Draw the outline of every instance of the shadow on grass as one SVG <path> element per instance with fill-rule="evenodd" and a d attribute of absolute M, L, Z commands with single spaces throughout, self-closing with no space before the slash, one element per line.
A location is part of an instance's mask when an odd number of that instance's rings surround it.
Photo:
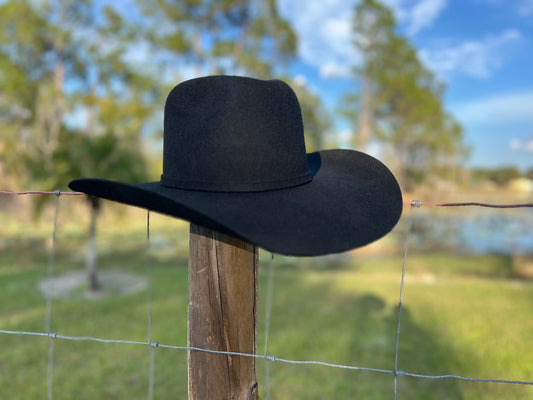
<path fill-rule="evenodd" d="M 309 277 L 303 271 L 282 271 L 278 269 L 268 353 L 278 357 L 296 360 L 312 360 L 352 366 L 388 370 L 392 371 L 394 367 L 398 313 L 396 296 L 399 292 L 397 284 L 392 296 L 382 295 L 364 282 L 356 282 L 351 290 L 330 279 L 330 274 L 313 274 Z M 295 365 L 275 363 L 270 366 L 270 393 L 272 399 L 314 399 L 335 398 L 392 399 L 394 391 L 394 375 L 390 373 L 343 369 L 316 365 Z M 415 323 L 408 308 L 404 307 L 402 313 L 402 325 L 400 341 L 398 369 L 414 373 L 447 374 L 452 372 L 454 354 L 431 332 Z M 398 377 L 398 398 L 411 399 L 463 399 L 456 380 L 433 380 Z"/>
<path fill-rule="evenodd" d="M 394 368 L 399 287 L 398 259 L 389 260 L 390 266 L 379 260 L 381 277 L 373 275 L 373 265 L 346 268 L 343 258 L 335 259 L 334 268 L 322 259 L 306 260 L 312 268 L 304 268 L 298 264 L 278 266 L 268 353 L 283 358 L 298 360 L 317 360 L 339 364 L 390 370 Z M 145 347 L 56 341 L 57 376 L 55 398 L 106 398 L 145 398 L 147 383 L 148 351 Z M 388 373 L 349 370 L 310 365 L 289 365 L 278 362 L 271 365 L 270 391 L 271 399 L 336 399 L 353 398 L 390 400 L 393 396 L 394 376 Z M 153 337 L 162 343 L 181 345 L 186 343 L 187 276 L 187 255 L 179 246 L 186 246 L 186 238 L 160 238 L 153 233 L 151 254 L 154 280 Z M 86 335 L 117 339 L 146 340 L 146 293 L 88 302 L 54 302 L 53 329 L 68 335 Z M 9 251 L 4 251 L 2 265 L 14 272 L 1 277 L 3 306 L 14 311 L 7 328 L 43 331 L 45 309 L 43 299 L 34 293 L 37 280 L 45 276 L 49 253 L 45 240 L 10 245 Z M 451 347 L 430 324 L 416 319 L 408 305 L 403 308 L 398 368 L 408 372 L 436 375 L 454 373 L 458 360 Z M 26 398 L 42 398 L 45 385 L 48 338 L 0 337 L 5 358 L 0 361 L 0 386 L 18 384 L 19 390 L 12 393 L 27 394 Z M 448 255 L 410 256 L 409 274 L 462 275 L 501 278 L 510 267 L 506 257 L 452 257 Z M 187 386 L 186 352 L 159 348 L 156 357 L 156 398 L 186 398 Z M 132 235 L 122 235 L 106 243 L 101 252 L 100 265 L 102 269 L 115 268 L 141 273 L 145 271 L 143 232 Z M 454 380 L 434 380 L 398 377 L 398 399 L 462 399 L 464 384 Z M 83 266 L 84 238 L 58 241 L 56 260 L 57 272 Z M 259 387 L 265 386 L 260 360 Z M 264 303 L 264 273 L 259 293 Z M 259 336 L 258 353 L 262 353 L 264 337 Z M 33 390 L 27 382 L 41 382 Z M 78 392 L 91 388 L 84 397 Z"/>

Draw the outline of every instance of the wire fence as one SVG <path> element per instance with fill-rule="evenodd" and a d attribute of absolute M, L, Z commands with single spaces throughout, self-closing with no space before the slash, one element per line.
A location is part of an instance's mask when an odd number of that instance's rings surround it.
<path fill-rule="evenodd" d="M 253 354 L 225 351 L 218 351 L 182 345 L 176 345 L 155 341 L 152 335 L 152 267 L 149 254 L 151 245 L 150 230 L 150 211 L 147 211 L 146 227 L 145 268 L 148 283 L 147 288 L 147 341 L 140 341 L 104 338 L 89 336 L 72 336 L 59 334 L 52 329 L 53 309 L 53 301 L 51 296 L 46 296 L 46 319 L 44 332 L 0 329 L 0 334 L 9 335 L 45 337 L 49 339 L 47 370 L 47 400 L 54 400 L 54 375 L 55 371 L 54 354 L 54 343 L 59 340 L 79 342 L 111 343 L 116 344 L 142 346 L 147 347 L 150 351 L 150 356 L 148 362 L 148 388 L 147 399 L 152 400 L 154 396 L 155 357 L 158 349 L 165 349 L 204 352 L 256 358 L 266 360 L 264 382 L 265 398 L 269 400 L 270 376 L 270 365 L 274 363 L 283 363 L 297 365 L 312 365 L 356 371 L 364 371 L 390 375 L 394 377 L 391 398 L 398 399 L 400 395 L 398 381 L 398 377 L 409 377 L 432 380 L 447 379 L 453 379 L 463 381 L 533 386 L 533 379 L 525 380 L 478 378 L 453 374 L 439 375 L 431 375 L 402 370 L 398 368 L 398 359 L 400 351 L 403 301 L 404 295 L 406 271 L 408 267 L 409 242 L 411 235 L 411 227 L 409 223 L 405 233 L 402 270 L 397 311 L 396 340 L 395 347 L 393 369 L 384 369 L 315 360 L 297 360 L 284 358 L 268 352 L 275 268 L 272 261 L 268 263 L 265 311 L 265 338 L 263 354 Z M 55 269 L 56 248 L 58 225 L 58 217 L 62 196 L 84 195 L 80 192 L 46 191 L 30 191 L 16 192 L 0 190 L 0 194 L 17 196 L 22 195 L 55 195 L 55 201 L 53 220 L 53 226 L 48 261 L 48 278 L 54 277 Z M 429 207 L 475 207 L 498 208 L 533 208 L 533 203 L 509 204 L 494 204 L 474 202 L 454 203 L 424 203 L 419 200 L 414 200 L 407 205 L 412 213 L 414 208 Z"/>

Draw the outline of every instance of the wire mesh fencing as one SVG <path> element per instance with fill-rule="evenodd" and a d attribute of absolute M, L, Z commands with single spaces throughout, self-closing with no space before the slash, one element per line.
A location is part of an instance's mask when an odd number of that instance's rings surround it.
<path fill-rule="evenodd" d="M 366 389 L 376 394 L 375 398 L 399 399 L 416 397 L 412 390 L 429 391 L 434 398 L 464 397 L 460 382 L 490 385 L 490 391 L 504 393 L 507 389 L 494 389 L 492 385 L 516 387 L 507 398 L 533 396 L 533 362 L 519 353 L 503 354 L 500 359 L 491 354 L 484 360 L 482 350 L 472 349 L 472 368 L 463 368 L 464 359 L 445 367 L 434 360 L 425 365 L 428 352 L 444 353 L 455 346 L 432 340 L 428 332 L 416 328 L 416 307 L 409 306 L 409 295 L 438 297 L 444 308 L 453 303 L 457 288 L 446 293 L 446 286 L 436 288 L 430 284 L 436 279 L 429 271 L 420 272 L 420 262 L 411 256 L 429 234 L 426 226 L 417 223 L 416 214 L 420 208 L 442 207 L 458 209 L 482 207 L 507 212 L 525 211 L 521 220 L 526 243 L 504 243 L 516 253 L 531 245 L 531 203 L 493 204 L 475 202 L 455 203 L 426 203 L 416 200 L 407 205 L 397 235 L 401 237 L 401 256 L 394 259 L 396 273 L 386 278 L 373 274 L 369 280 L 350 288 L 350 279 L 343 279 L 343 268 L 332 271 L 347 287 L 335 281 L 335 286 L 319 263 L 310 275 L 292 265 L 285 274 L 278 265 L 274 256 L 262 259 L 263 304 L 261 333 L 264 340 L 263 354 L 214 351 L 186 346 L 186 298 L 165 298 L 158 289 L 174 279 L 179 280 L 170 290 L 179 291 L 186 287 L 186 273 L 166 270 L 154 280 L 154 270 L 163 245 L 159 236 L 154 239 L 150 211 L 146 212 L 144 231 L 130 247 L 131 266 L 142 278 L 135 284 L 142 290 L 135 295 L 103 298 L 91 303 L 78 297 L 67 301 L 44 291 L 44 299 L 34 291 L 26 294 L 23 289 L 34 287 L 35 280 L 53 282 L 66 273 L 59 259 L 66 256 L 64 250 L 59 254 L 61 221 L 70 216 L 62 214 L 62 197 L 83 194 L 72 192 L 0 192 L 7 197 L 31 194 L 54 197 L 54 206 L 49 219 L 49 238 L 46 248 L 46 270 L 29 271 L 20 258 L 8 256 L 0 266 L 0 275 L 10 287 L 5 292 L 17 294 L 0 320 L 0 338 L 6 349 L 37 348 L 18 357 L 18 351 L 5 351 L 10 357 L 0 357 L 0 383 L 4 386 L 35 387 L 25 392 L 25 398 L 67 398 L 64 379 L 70 368 L 77 368 L 79 377 L 70 393 L 85 392 L 88 399 L 96 386 L 111 386 L 106 392 L 110 398 L 158 398 L 166 395 L 159 387 L 171 381 L 183 389 L 171 393 L 186 393 L 186 352 L 201 351 L 256 358 L 263 361 L 261 383 L 264 398 L 298 398 L 298 379 L 311 381 L 322 375 L 309 372 L 309 368 L 341 371 L 362 387 L 375 376 L 381 376 Z M 340 300 L 330 307 L 346 308 L 341 319 L 350 320 L 355 307 L 361 306 L 367 314 L 357 318 L 357 333 L 336 330 L 335 321 L 315 319 L 311 325 L 308 313 L 304 322 L 289 333 L 279 325 L 295 323 L 282 300 L 294 291 L 287 276 L 311 296 L 302 302 L 290 304 L 290 308 L 315 307 L 315 314 L 328 315 L 328 300 L 335 296 L 348 299 L 346 305 Z M 528 280 L 506 279 L 506 285 L 518 288 L 521 301 L 506 308 L 483 297 L 501 289 L 502 279 L 496 279 L 485 292 L 475 285 L 477 281 L 465 277 L 458 290 L 471 292 L 472 310 L 491 308 L 484 301 L 502 308 L 486 314 L 457 315 L 457 324 L 466 324 L 465 319 L 485 318 L 492 314 L 493 326 L 498 326 L 498 313 L 533 305 L 528 299 L 533 290 Z M 468 375 L 460 372 L 476 370 L 476 363 L 504 363 L 506 356 L 520 361 L 518 367 L 503 376 Z M 320 383 L 315 386 L 316 398 L 328 397 L 335 393 L 357 393 L 358 388 L 345 388 L 346 380 L 342 380 L 334 388 Z M 331 341 L 357 343 L 357 349 L 348 357 L 341 352 L 321 352 Z M 396 294 L 383 297 L 365 292 L 374 279 L 379 286 L 385 278 L 388 287 L 396 287 Z M 28 376 L 24 382 L 13 382 L 13 371 L 35 363 L 40 365 L 38 376 Z M 490 329 L 479 323 L 484 334 L 465 326 L 458 334 L 470 335 L 468 344 L 490 337 Z M 102 366 L 99 351 L 79 351 L 82 344 L 86 347 L 105 346 L 116 362 Z M 455 382 L 453 391 L 442 391 L 427 382 Z M 24 302 L 39 303 L 43 305 L 37 316 L 24 308 Z M 116 368 L 127 370 L 128 381 L 117 381 L 113 377 Z M 441 330 L 449 329 L 440 321 L 450 321 L 437 309 L 434 316 Z M 94 313 L 124 315 L 96 321 L 88 317 Z M 159 322 L 169 318 L 179 325 L 173 333 Z M 291 380 L 291 374 L 279 364 L 306 370 Z M 526 347 L 531 336 L 527 327 L 517 334 Z M 284 354 L 296 354 L 291 347 L 305 346 L 301 360 Z M 277 389 L 281 379 L 294 387 L 294 393 Z M 103 377 L 96 381 L 93 371 L 99 368 L 111 368 Z M 312 298 L 324 293 L 324 282 L 330 294 L 321 302 L 314 303 Z M 365 325 L 381 325 L 381 337 Z M 420 369 L 415 369 L 419 361 L 410 362 L 403 354 L 420 358 Z M 26 268 L 28 272 L 16 280 L 10 278 Z M 74 253 L 75 264 L 83 265 L 82 257 Z M 125 346 L 139 348 L 134 352 L 122 352 Z M 5 253 L 11 243 L 7 239 L 1 247 Z M 106 250 L 112 259 L 114 248 L 111 243 Z M 386 306 L 395 298 L 394 313 Z M 110 332 L 122 332 L 120 337 L 105 336 Z M 474 272 L 492 268 L 475 265 Z M 329 330 L 331 335 L 320 338 L 320 332 Z M 435 235 L 454 236 L 437 230 Z M 46 352 L 42 343 L 31 339 L 46 340 Z M 294 277 L 304 273 L 303 283 Z M 320 359 L 321 354 L 339 358 Z M 69 325 L 69 320 L 78 320 L 75 327 Z M 359 298 L 346 296 L 357 291 Z M 495 346 L 506 346 L 495 339 Z M 458 241 L 467 241 L 463 236 L 458 235 Z M 293 262 L 282 258 L 281 264 Z M 445 256 L 434 263 L 447 261 Z M 441 332 L 445 342 L 448 333 Z M 371 356 L 359 356 L 363 351 Z M 276 368 L 284 371 L 275 375 Z M 282 281 L 288 286 L 278 287 Z M 420 335 L 420 341 L 411 335 Z M 379 274 L 379 264 L 374 270 Z"/>

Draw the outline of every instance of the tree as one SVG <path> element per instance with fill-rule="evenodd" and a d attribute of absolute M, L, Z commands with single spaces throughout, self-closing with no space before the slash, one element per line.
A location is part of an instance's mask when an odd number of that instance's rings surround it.
<path fill-rule="evenodd" d="M 153 111 L 159 87 L 151 77 L 129 63 L 126 56 L 132 33 L 112 9 L 104 7 L 99 18 L 92 17 L 97 10 L 90 0 L 77 0 L 33 2 L 23 0 L 3 2 L 0 6 L 0 22 L 5 29 L 0 34 L 0 74 L 3 86 L 0 92 L 0 125 L 6 134 L 1 144 L 3 165 L 6 172 L 17 176 L 24 185 L 35 185 L 46 190 L 65 188 L 68 181 L 73 178 L 91 175 L 130 181 L 145 180 L 146 174 L 142 160 L 143 134 L 147 133 L 149 120 Z M 99 199 L 89 198 L 91 217 L 86 263 L 91 289 L 98 289 L 96 270 L 96 220 L 100 207 Z M 36 204 L 38 211 L 45 197 L 41 197 Z"/>
<path fill-rule="evenodd" d="M 4 146 L 3 161 L 6 171 L 18 174 L 24 182 L 32 182 L 32 171 L 18 159 L 24 154 L 28 159 L 40 159 L 42 163 L 39 168 L 52 169 L 51 160 L 52 154 L 58 142 L 58 137 L 64 117 L 68 111 L 65 87 L 65 79 L 79 80 L 86 72 L 77 52 L 78 40 L 71 35 L 68 26 L 63 23 L 67 17 L 77 21 L 80 25 L 84 24 L 88 2 L 84 0 L 65 2 L 60 6 L 51 2 L 44 2 L 39 5 L 27 0 L 3 2 L 0 6 L 0 23 L 3 28 L 0 34 L 0 73 L 2 84 L 0 95 L 0 123 L 4 134 Z"/>
<path fill-rule="evenodd" d="M 287 79 L 298 98 L 302 114 L 306 147 L 307 152 L 317 151 L 324 148 L 326 144 L 326 134 L 330 129 L 332 124 L 330 116 L 324 106 L 321 102 L 319 97 L 314 94 L 302 81 Z"/>
<path fill-rule="evenodd" d="M 360 52 L 362 59 L 362 64 L 353 68 L 355 74 L 360 80 L 359 94 L 347 94 L 344 98 L 344 105 L 342 112 L 352 123 L 358 134 L 354 144 L 362 151 L 366 151 L 374 130 L 375 112 L 375 102 L 373 94 L 375 83 L 372 61 L 378 58 L 384 46 L 394 35 L 394 17 L 390 9 L 375 0 L 361 2 L 355 9 L 353 20 L 353 29 L 354 33 L 353 42 L 355 46 Z M 358 113 L 354 115 L 352 106 L 358 107 Z"/>
<path fill-rule="evenodd" d="M 278 13 L 276 0 L 138 0 L 130 15 L 121 14 L 111 3 L 88 0 L 5 0 L 0 5 L 0 74 L 0 128 L 3 134 L 0 140 L 0 172 L 17 177 L 23 186 L 36 185 L 39 189 L 52 190 L 63 188 L 70 178 L 90 175 L 126 181 L 143 181 L 136 165 L 141 167 L 147 139 L 160 133 L 160 113 L 155 128 L 152 122 L 156 109 L 161 109 L 168 88 L 188 74 L 233 73 L 269 78 L 294 57 L 296 50 L 296 36 L 289 24 Z M 320 105 L 316 97 L 302 89 L 302 107 L 310 147 L 317 146 L 320 132 L 325 129 L 326 118 L 318 118 Z M 96 271 L 94 242 L 96 220 L 100 207 L 98 200 L 89 199 L 91 222 L 89 229 L 88 271 Z"/>
<path fill-rule="evenodd" d="M 441 100 L 444 92 L 444 86 L 420 61 L 415 50 L 408 40 L 395 32 L 396 23 L 392 12 L 386 7 L 376 0 L 363 0 L 356 6 L 353 20 L 354 44 L 362 56 L 362 63 L 354 68 L 354 73 L 359 82 L 356 93 L 346 94 L 345 103 L 355 105 L 353 112 L 344 111 L 356 125 L 360 147 L 365 148 L 370 140 L 378 140 L 382 145 L 391 147 L 396 157 L 398 172 L 401 183 L 408 188 L 414 183 L 422 181 L 426 175 L 444 170 L 441 165 L 452 166 L 457 162 L 457 158 L 466 155 L 466 149 L 462 142 L 462 128 L 454 118 L 444 110 Z"/>
<path fill-rule="evenodd" d="M 143 24 L 150 27 L 148 38 L 155 48 L 161 59 L 166 61 L 172 71 L 178 66 L 192 70 L 196 76 L 207 74 L 245 73 L 260 77 L 270 77 L 273 69 L 294 57 L 296 50 L 296 36 L 288 22 L 281 18 L 277 10 L 276 0 L 147 0 L 137 0 L 144 17 Z"/>
<path fill-rule="evenodd" d="M 502 167 L 487 169 L 478 168 L 472 169 L 472 176 L 475 181 L 489 181 L 493 183 L 498 186 L 503 186 L 507 184 L 514 179 L 522 177 L 522 175 L 519 170 L 515 167 L 507 166 Z"/>
<path fill-rule="evenodd" d="M 81 132 L 72 132 L 64 129 L 61 133 L 60 143 L 53 156 L 56 171 L 54 178 L 56 182 L 56 187 L 60 187 L 70 180 L 84 176 L 103 176 L 110 179 L 128 183 L 139 183 L 147 180 L 147 172 L 146 161 L 135 142 L 125 140 L 122 136 L 109 131 L 102 135 L 91 137 Z M 88 244 L 85 259 L 86 268 L 88 275 L 89 286 L 92 291 L 97 291 L 101 289 L 97 271 L 97 261 L 96 232 L 97 220 L 102 206 L 101 199 L 97 197 L 88 196 L 87 199 L 90 211 L 90 219 L 88 235 Z"/>

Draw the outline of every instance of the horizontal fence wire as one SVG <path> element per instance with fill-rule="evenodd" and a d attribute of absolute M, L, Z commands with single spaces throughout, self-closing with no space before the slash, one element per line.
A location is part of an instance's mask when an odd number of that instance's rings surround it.
<path fill-rule="evenodd" d="M 402 376 L 425 379 L 454 379 L 474 382 L 528 385 L 533 386 L 533 381 L 465 377 L 460 375 L 431 375 L 409 372 L 398 369 L 398 357 L 400 337 L 401 317 L 404 282 L 408 253 L 408 241 L 410 233 L 409 227 L 406 233 L 399 304 L 398 309 L 398 322 L 396 336 L 396 345 L 394 365 L 394 369 L 382 369 L 310 360 L 293 360 L 267 354 L 268 330 L 268 319 L 265 335 L 265 354 L 255 354 L 214 350 L 196 347 L 171 345 L 162 343 L 152 340 L 151 328 L 152 320 L 151 311 L 152 293 L 150 287 L 147 294 L 148 310 L 148 341 L 138 341 L 114 339 L 106 339 L 89 336 L 68 336 L 59 334 L 51 330 L 51 300 L 47 298 L 47 310 L 46 332 L 17 331 L 0 329 L 0 334 L 45 337 L 50 339 L 49 356 L 49 372 L 48 399 L 52 400 L 53 350 L 53 342 L 57 340 L 86 341 L 103 343 L 147 346 L 151 348 L 149 371 L 149 377 L 148 400 L 153 398 L 154 359 L 156 349 L 161 348 L 176 350 L 195 351 L 236 356 L 251 357 L 258 359 L 263 359 L 270 363 L 276 362 L 299 365 L 312 365 L 351 370 L 390 374 L 394 376 L 394 399 L 397 399 L 397 385 L 396 378 Z M 426 203 L 419 200 L 414 200 L 407 204 L 412 208 L 428 207 L 459 207 L 470 206 L 496 208 L 533 208 L 533 203 L 515 204 L 492 204 L 476 202 L 452 203 Z M 23 191 L 17 192 L 4 190 L 0 190 L 0 194 L 14 195 L 43 194 L 52 194 L 57 196 L 68 195 L 83 195 L 83 192 L 58 191 Z M 146 247 L 146 270 L 151 284 L 151 266 L 148 254 L 150 247 L 150 212 L 147 216 Z M 59 208 L 59 202 L 57 200 L 54 219 L 53 242 L 49 264 L 49 274 L 53 274 L 56 229 L 57 229 L 57 216 Z M 267 298 L 267 314 L 265 318 L 269 318 L 271 299 Z M 273 271 L 271 262 L 269 274 L 269 281 L 272 279 Z M 269 283 L 268 296 L 272 296 L 272 289 Z"/>
<path fill-rule="evenodd" d="M 422 202 L 419 200 L 413 200 L 406 205 L 419 208 L 422 206 L 429 207 L 455 207 L 474 206 L 490 208 L 533 208 L 533 203 L 511 204 L 493 204 L 478 202 L 467 202 L 445 203 L 436 203 Z M 15 195 L 40 194 L 68 195 L 83 195 L 86 194 L 82 192 L 62 191 L 58 190 L 54 191 L 20 191 L 20 192 L 4 190 L 0 190 L 0 194 Z"/>
<path fill-rule="evenodd" d="M 63 195 L 84 195 L 86 194 L 82 192 L 62 191 L 58 190 L 52 191 L 22 191 L 18 192 L 5 190 L 0 190 L 0 194 L 14 195 L 18 195 L 39 194 L 53 194 L 58 196 Z"/>
<path fill-rule="evenodd" d="M 494 379 L 466 377 L 458 375 L 432 375 L 420 374 L 399 370 L 380 369 L 350 365 L 346 365 L 314 360 L 295 360 L 287 359 L 268 354 L 256 354 L 226 351 L 219 351 L 197 347 L 170 345 L 152 341 L 140 341 L 113 339 L 108 339 L 86 336 L 68 336 L 55 333 L 48 333 L 17 331 L 4 330 L 0 329 L 0 334 L 33 336 L 46 337 L 53 339 L 76 341 L 86 341 L 111 344 L 140 345 L 155 348 L 161 348 L 177 350 L 196 351 L 208 353 L 248 357 L 259 359 L 265 359 L 266 361 L 300 365 L 313 365 L 343 369 L 381 373 L 402 376 L 430 379 L 455 379 L 478 382 L 501 383 L 528 385 L 533 385 L 533 381 L 526 381 L 502 379 Z"/>
<path fill-rule="evenodd" d="M 493 204 L 477 202 L 447 203 L 423 203 L 419 200 L 414 200 L 410 203 L 411 207 L 415 207 L 420 208 L 421 206 L 432 207 L 458 207 L 473 206 L 489 208 L 502 208 L 500 209 L 509 208 L 533 208 L 533 203 L 511 204 Z"/>

